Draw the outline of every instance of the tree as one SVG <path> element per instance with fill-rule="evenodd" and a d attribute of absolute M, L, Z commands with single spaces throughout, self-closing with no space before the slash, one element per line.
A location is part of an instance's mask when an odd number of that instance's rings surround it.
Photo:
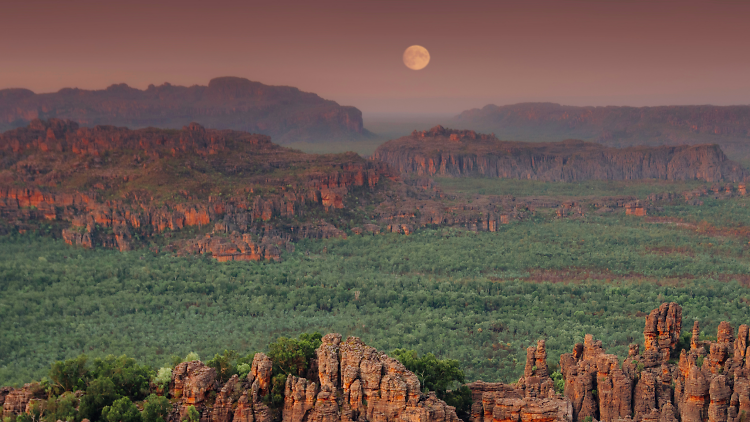
<path fill-rule="evenodd" d="M 233 350 L 229 350 L 225 349 L 222 355 L 216 354 L 212 359 L 207 362 L 207 366 L 215 369 L 217 373 L 220 382 L 224 383 L 232 376 L 237 373 L 237 370 L 233 364 L 233 363 L 239 356 L 237 352 Z"/>
<path fill-rule="evenodd" d="M 417 376 L 423 388 L 430 391 L 435 391 L 439 395 L 444 394 L 450 386 L 457 382 L 461 383 L 464 382 L 464 373 L 459 367 L 459 361 L 451 359 L 438 360 L 431 352 L 418 358 L 417 351 L 401 349 L 396 349 L 391 354 L 402 363 L 409 370 Z"/>
<path fill-rule="evenodd" d="M 135 360 L 124 355 L 117 357 L 113 355 L 109 355 L 102 359 L 95 359 L 93 365 L 93 374 L 98 378 L 111 378 L 116 388 L 117 394 L 130 397 L 136 400 L 144 398 L 149 393 L 149 382 L 152 377 L 153 373 L 152 369 L 145 365 L 141 366 Z"/>
<path fill-rule="evenodd" d="M 73 392 L 66 392 L 56 398 L 51 398 L 46 402 L 44 416 L 42 419 L 46 422 L 64 421 L 71 422 L 75 421 L 78 413 L 76 409 L 78 405 L 78 401 Z"/>
<path fill-rule="evenodd" d="M 472 402 L 471 390 L 465 385 L 453 390 L 447 390 L 456 383 L 463 383 L 465 379 L 464 373 L 460 368 L 457 360 L 449 359 L 439 360 L 431 353 L 419 357 L 415 350 L 396 349 L 391 354 L 397 359 L 409 370 L 417 376 L 423 389 L 427 391 L 434 391 L 438 397 L 450 405 L 456 407 L 457 415 L 464 420 L 468 418 Z"/>
<path fill-rule="evenodd" d="M 154 384 L 159 388 L 165 390 L 168 386 L 171 381 L 172 375 L 172 368 L 167 367 L 163 367 L 158 370 L 156 375 L 153 379 Z"/>
<path fill-rule="evenodd" d="M 109 378 L 98 378 L 91 382 L 85 394 L 80 401 L 79 413 L 82 418 L 86 418 L 92 421 L 97 421 L 101 419 L 102 411 L 104 407 L 112 405 L 115 401 L 121 397 L 117 392 L 114 382 Z"/>
<path fill-rule="evenodd" d="M 105 406 L 102 411 L 102 419 L 107 422 L 141 422 L 141 415 L 138 409 L 132 401 L 127 397 L 123 397 L 113 402 L 112 406 Z"/>
<path fill-rule="evenodd" d="M 269 345 L 269 356 L 274 364 L 274 373 L 283 373 L 286 375 L 293 375 L 302 376 L 307 368 L 309 360 L 315 356 L 315 351 L 322 343 L 322 335 L 317 332 L 311 334 L 305 333 L 301 334 L 298 339 L 293 339 L 281 337 Z"/>
<path fill-rule="evenodd" d="M 172 407 L 170 401 L 165 397 L 152 394 L 145 400 L 142 416 L 143 422 L 165 422 Z"/>
<path fill-rule="evenodd" d="M 49 376 L 52 381 L 52 394 L 59 395 L 66 391 L 85 390 L 90 375 L 87 366 L 87 356 L 84 354 L 72 359 L 61 361 L 57 361 L 52 364 L 50 369 Z"/>

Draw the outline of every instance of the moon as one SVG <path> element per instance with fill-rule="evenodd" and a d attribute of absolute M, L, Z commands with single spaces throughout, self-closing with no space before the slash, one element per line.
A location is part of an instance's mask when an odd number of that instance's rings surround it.
<path fill-rule="evenodd" d="M 426 67 L 430 60 L 430 55 L 427 49 L 421 46 L 417 45 L 412 45 L 405 50 L 403 54 L 403 61 L 406 66 L 410 69 L 415 70 L 420 70 Z"/>

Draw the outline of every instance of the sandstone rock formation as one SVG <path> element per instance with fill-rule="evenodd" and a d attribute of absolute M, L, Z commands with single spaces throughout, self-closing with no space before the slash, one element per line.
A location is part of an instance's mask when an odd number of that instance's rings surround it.
<path fill-rule="evenodd" d="M 528 349 L 524 376 L 516 384 L 486 383 L 479 381 L 469 384 L 473 394 L 471 417 L 472 422 L 503 421 L 594 421 L 613 422 L 617 421 L 700 422 L 738 422 L 745 419 L 750 411 L 750 370 L 744 360 L 748 353 L 748 325 L 740 326 L 736 336 L 731 326 L 724 321 L 718 326 L 716 342 L 698 340 L 699 326 L 694 324 L 691 348 L 681 350 L 678 364 L 672 363 L 682 325 L 682 309 L 675 303 L 664 303 L 647 316 L 644 331 L 644 349 L 642 354 L 638 345 L 631 345 L 629 354 L 622 363 L 617 356 L 605 353 L 600 341 L 595 341 L 591 335 L 586 335 L 583 343 L 575 344 L 572 353 L 560 355 L 560 368 L 565 381 L 564 398 L 551 391 L 551 380 L 541 374 L 546 374 L 546 364 L 542 364 L 543 343 Z M 546 411 L 525 412 L 524 409 L 546 409 Z"/>
<path fill-rule="evenodd" d="M 169 394 L 176 400 L 169 422 L 179 422 L 184 418 L 189 406 L 195 406 L 204 422 L 269 422 L 281 420 L 285 422 L 394 421 L 435 422 L 459 422 L 454 409 L 435 397 L 433 393 L 423 394 L 417 377 L 396 360 L 366 345 L 359 338 L 351 337 L 343 341 L 340 334 L 327 334 L 317 352 L 317 371 L 305 378 L 289 375 L 286 381 L 283 406 L 279 409 L 271 407 L 266 398 L 271 392 L 272 362 L 264 353 L 256 353 L 247 379 L 243 380 L 234 375 L 223 386 L 217 385 L 215 371 L 198 361 L 180 363 L 174 370 Z M 215 401 L 209 399 L 215 393 Z"/>
<path fill-rule="evenodd" d="M 409 136 L 390 141 L 378 147 L 373 157 L 389 164 L 403 173 L 419 175 L 461 176 L 478 175 L 489 177 L 553 181 L 614 180 L 658 179 L 671 180 L 741 181 L 748 173 L 738 164 L 728 160 L 720 148 L 714 145 L 612 148 L 593 143 L 571 140 L 554 143 L 529 143 L 500 141 L 493 135 L 479 134 L 470 130 L 454 130 L 436 126 L 428 131 L 414 132 Z"/>
<path fill-rule="evenodd" d="M 516 421 L 565 421 L 569 422 L 573 420 L 573 408 L 570 401 L 566 399 L 561 395 L 555 394 L 553 382 L 547 371 L 545 343 L 541 339 L 535 347 L 528 347 L 524 376 L 514 385 L 508 385 L 500 383 L 486 383 L 479 381 L 466 385 L 471 389 L 473 402 L 470 417 L 473 422 Z"/>
<path fill-rule="evenodd" d="M 369 134 L 363 127 L 362 114 L 358 109 L 339 105 L 333 101 L 321 99 L 317 94 L 302 92 L 296 88 L 283 86 L 270 86 L 236 77 L 213 78 L 207 86 L 174 86 L 167 83 L 160 86 L 151 86 L 142 91 L 123 84 L 113 85 L 104 90 L 91 91 L 66 88 L 55 93 L 37 94 L 27 90 L 0 90 L 0 132 L 22 126 L 35 119 L 59 118 L 76 120 L 85 126 L 106 125 L 126 126 L 135 128 L 152 126 L 177 129 L 191 122 L 198 122 L 208 127 L 239 130 L 270 135 L 278 142 L 348 140 L 365 138 Z"/>
<path fill-rule="evenodd" d="M 61 237 L 69 244 L 90 248 L 99 246 L 128 250 L 141 239 L 156 236 L 170 237 L 187 228 L 195 228 L 202 235 L 192 240 L 176 238 L 172 243 L 174 250 L 186 253 L 212 253 L 218 260 L 278 260 L 282 250 L 292 248 L 290 241 L 307 237 L 321 238 L 345 236 L 344 232 L 317 218 L 306 218 L 306 214 L 317 209 L 334 211 L 345 207 L 344 198 L 354 190 L 372 191 L 379 187 L 383 179 L 395 177 L 385 164 L 365 160 L 353 153 L 326 156 L 307 154 L 275 145 L 266 136 L 226 130 L 211 130 L 194 123 L 178 131 L 150 129 L 134 130 L 104 126 L 81 128 L 75 122 L 52 119 L 48 121 L 34 120 L 29 126 L 0 134 L 0 155 L 3 165 L 0 169 L 0 218 L 21 229 L 30 221 L 62 223 Z"/>

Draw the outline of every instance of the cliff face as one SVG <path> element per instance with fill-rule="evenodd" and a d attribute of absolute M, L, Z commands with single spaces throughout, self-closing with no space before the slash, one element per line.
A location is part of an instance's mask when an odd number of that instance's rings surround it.
<path fill-rule="evenodd" d="M 750 136 L 750 106 L 712 106 L 708 105 L 692 106 L 626 107 L 584 107 L 566 106 L 550 103 L 523 103 L 504 106 L 488 105 L 480 109 L 467 110 L 452 120 L 451 124 L 463 127 L 469 127 L 506 136 L 512 134 L 514 139 L 546 139 L 563 136 L 589 140 L 619 147 L 638 145 L 666 145 L 716 143 L 735 152 L 747 153 L 747 148 L 742 146 Z"/>
<path fill-rule="evenodd" d="M 100 246 L 127 250 L 149 238 L 161 238 L 169 249 L 179 253 L 210 253 L 220 261 L 278 259 L 283 249 L 294 248 L 289 242 L 304 237 L 323 238 L 346 234 L 316 217 L 306 217 L 310 210 L 330 211 L 345 209 L 344 198 L 353 190 L 374 190 L 384 178 L 393 177 L 385 164 L 365 160 L 355 154 L 312 155 L 274 145 L 267 136 L 228 130 L 211 130 L 194 123 L 179 131 L 152 129 L 133 130 L 108 126 L 81 128 L 75 122 L 52 119 L 48 121 L 35 120 L 29 126 L 0 134 L 0 217 L 20 230 L 30 221 L 62 224 L 62 239 L 71 244 L 90 248 Z M 192 239 L 181 238 L 177 233 L 188 228 L 198 229 L 199 236 Z"/>
<path fill-rule="evenodd" d="M 670 180 L 699 180 L 714 181 L 723 180 L 740 181 L 747 173 L 740 165 L 727 159 L 719 147 L 715 145 L 664 147 L 637 147 L 621 149 L 610 148 L 597 144 L 578 141 L 567 141 L 556 143 L 531 143 L 498 141 L 493 135 L 478 134 L 473 131 L 451 130 L 438 126 L 428 131 L 415 132 L 411 135 L 387 142 L 376 150 L 374 157 L 391 165 L 403 173 L 421 175 L 460 176 L 477 175 L 491 177 L 554 181 L 659 179 Z"/>
<path fill-rule="evenodd" d="M 218 384 L 215 371 L 199 361 L 184 362 L 174 368 L 170 394 L 176 401 L 168 422 L 181 422 L 186 416 L 188 407 L 192 405 L 201 413 L 202 422 L 307 422 L 400 421 L 423 422 L 459 422 L 454 409 L 431 394 L 422 394 L 418 378 L 396 360 L 364 344 L 359 338 L 350 337 L 343 342 L 340 334 L 329 334 L 324 337 L 307 379 L 289 375 L 285 385 L 283 406 L 278 409 L 271 408 L 265 399 L 271 391 L 272 360 L 263 353 L 256 353 L 247 379 L 239 379 L 236 375 L 223 385 Z M 209 398 L 215 393 L 215 401 Z"/>
<path fill-rule="evenodd" d="M 84 126 L 113 125 L 137 128 L 150 126 L 176 129 L 195 121 L 209 127 L 239 130 L 270 135 L 279 143 L 298 141 L 329 141 L 333 139 L 358 139 L 368 135 L 363 127 L 361 111 L 353 107 L 341 106 L 333 101 L 321 99 L 317 94 L 302 92 L 296 88 L 283 86 L 270 86 L 242 78 L 224 77 L 211 80 L 207 86 L 182 87 L 165 84 L 157 87 L 152 85 L 145 90 L 139 90 L 123 84 L 111 86 L 104 90 L 63 89 L 56 93 L 38 94 L 22 89 L 0 90 L 0 131 L 22 126 L 35 119 L 61 118 L 75 120 Z"/>

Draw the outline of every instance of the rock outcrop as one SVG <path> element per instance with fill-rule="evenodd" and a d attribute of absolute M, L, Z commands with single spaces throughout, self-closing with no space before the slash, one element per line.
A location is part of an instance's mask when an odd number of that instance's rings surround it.
<path fill-rule="evenodd" d="M 528 347 L 524 375 L 514 386 L 500 383 L 487 383 L 480 381 L 474 382 L 467 385 L 472 391 L 472 405 L 470 417 L 472 422 L 517 421 L 552 421 L 569 422 L 573 420 L 573 408 L 571 401 L 559 394 L 555 394 L 553 381 L 549 376 L 547 369 L 545 343 L 542 339 L 535 347 Z"/>
<path fill-rule="evenodd" d="M 175 368 L 169 393 L 176 401 L 168 422 L 179 422 L 184 419 L 189 406 L 195 406 L 204 422 L 309 422 L 398 421 L 423 422 L 459 422 L 454 409 L 435 397 L 433 393 L 423 394 L 417 377 L 396 360 L 364 344 L 359 338 L 351 337 L 343 341 L 340 334 L 327 334 L 317 352 L 316 371 L 308 373 L 307 378 L 288 375 L 284 389 L 284 402 L 281 408 L 272 407 L 268 399 L 272 391 L 272 361 L 263 353 L 256 353 L 248 377 L 243 380 L 235 375 L 222 386 L 216 384 L 216 372 L 199 361 L 181 363 Z"/>
<path fill-rule="evenodd" d="M 742 166 L 727 159 L 720 147 L 714 145 L 613 148 L 594 143 L 572 140 L 554 143 L 500 141 L 493 135 L 479 134 L 470 130 L 452 130 L 438 126 L 427 131 L 415 132 L 411 135 L 390 141 L 378 147 L 373 157 L 389 164 L 403 173 L 424 176 L 460 176 L 479 175 L 487 177 L 555 181 L 610 180 L 662 179 L 669 180 L 742 181 L 747 174 Z"/>
<path fill-rule="evenodd" d="M 202 234 L 192 240 L 176 239 L 171 244 L 176 251 L 211 254 L 219 260 L 278 260 L 282 250 L 291 248 L 291 241 L 307 237 L 321 238 L 346 236 L 344 232 L 319 218 L 307 218 L 308 214 L 346 209 L 345 198 L 354 191 L 374 191 L 384 179 L 396 177 L 386 164 L 366 160 L 353 153 L 333 155 L 312 155 L 274 145 L 267 136 L 227 130 L 209 130 L 193 122 L 179 131 L 152 129 L 132 130 L 107 126 L 83 128 L 74 122 L 52 119 L 48 121 L 34 120 L 29 126 L 0 134 L 0 217 L 22 230 L 29 221 L 62 223 L 61 237 L 69 244 L 88 248 L 107 247 L 127 251 L 151 236 L 173 237 L 177 232 L 190 228 Z"/>
<path fill-rule="evenodd" d="M 591 421 L 614 422 L 618 421 L 697 422 L 739 422 L 745 419 L 750 411 L 750 370 L 745 360 L 748 350 L 748 325 L 741 325 L 735 337 L 732 327 L 724 321 L 718 326 L 716 342 L 698 340 L 699 327 L 697 321 L 693 327 L 693 337 L 690 349 L 681 349 L 678 364 L 673 364 L 682 324 L 682 309 L 675 303 L 664 303 L 647 316 L 644 331 L 644 351 L 636 344 L 631 345 L 629 354 L 622 363 L 617 356 L 604 352 L 601 342 L 586 334 L 583 343 L 576 344 L 572 352 L 560 356 L 560 370 L 564 378 L 564 397 L 555 394 L 544 363 L 543 343 L 528 349 L 524 377 L 514 384 L 474 382 L 468 385 L 473 394 L 471 422 L 504 421 Z"/>
<path fill-rule="evenodd" d="M 279 142 L 347 140 L 360 139 L 370 135 L 363 127 L 362 113 L 354 107 L 342 106 L 333 101 L 322 99 L 317 94 L 303 92 L 296 88 L 283 86 L 270 86 L 238 77 L 213 78 L 207 86 L 174 86 L 167 83 L 141 90 L 123 84 L 113 85 L 104 90 L 91 91 L 65 88 L 56 93 L 36 94 L 27 90 L 0 90 L 0 131 L 26 125 L 35 119 L 59 118 L 76 120 L 84 126 L 109 125 L 134 127 L 156 127 L 177 129 L 191 122 L 197 122 L 209 127 L 239 130 L 270 135 Z"/>
<path fill-rule="evenodd" d="M 523 376 L 514 384 L 475 382 L 468 384 L 473 400 L 469 416 L 471 422 L 625 422 L 744 422 L 750 411 L 750 365 L 747 361 L 749 328 L 742 324 L 736 333 L 728 323 L 720 322 L 715 341 L 699 340 L 699 323 L 693 325 L 690 346 L 679 351 L 679 359 L 675 358 L 682 328 L 682 308 L 675 303 L 664 303 L 647 316 L 644 331 L 644 348 L 632 343 L 624 360 L 605 352 L 601 342 L 588 335 L 568 353 L 560 356 L 560 374 L 550 374 L 544 339 L 528 348 Z M 249 373 L 244 380 L 235 375 L 222 384 L 218 382 L 215 370 L 198 361 L 180 363 L 173 371 L 169 392 L 174 406 L 167 422 L 181 422 L 192 405 L 201 415 L 201 422 L 375 422 L 405 421 L 414 422 L 458 422 L 455 409 L 431 394 L 422 392 L 419 379 L 398 361 L 352 337 L 343 340 L 340 334 L 327 334 L 304 376 L 288 375 L 283 386 L 283 404 L 273 403 L 272 396 L 278 392 L 271 359 L 263 353 L 256 353 Z M 22 389 L 2 388 L 0 394 L 4 418 L 28 412 L 33 401 L 46 396 L 39 384 L 26 384 Z M 564 384 L 560 393 L 555 388 L 561 374 Z"/>

